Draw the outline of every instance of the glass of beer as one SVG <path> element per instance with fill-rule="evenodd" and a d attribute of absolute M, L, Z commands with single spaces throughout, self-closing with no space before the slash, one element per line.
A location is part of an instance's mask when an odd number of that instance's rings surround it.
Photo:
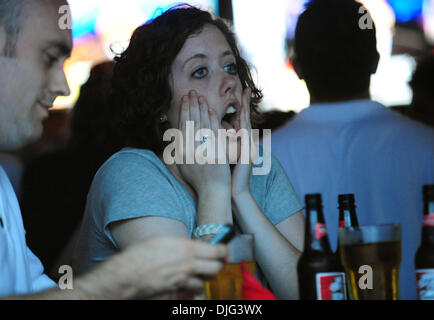
<path fill-rule="evenodd" d="M 205 282 L 205 287 L 206 299 L 211 300 L 245 300 L 242 291 L 243 280 L 241 268 L 241 262 L 244 261 L 247 268 L 253 275 L 255 271 L 254 248 L 254 238 L 252 234 L 238 234 L 229 243 L 228 245 L 230 253 L 230 262 L 226 264 L 217 276 L 213 280 Z"/>
<path fill-rule="evenodd" d="M 342 228 L 339 231 L 339 236 L 341 255 L 341 259 L 344 266 L 347 277 L 349 291 L 351 300 L 399 300 L 399 271 L 401 260 L 401 224 L 386 224 L 384 225 L 376 225 Z"/>

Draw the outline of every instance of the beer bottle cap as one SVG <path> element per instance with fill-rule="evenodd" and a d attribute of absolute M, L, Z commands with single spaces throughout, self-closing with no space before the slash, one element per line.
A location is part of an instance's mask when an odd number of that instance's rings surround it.
<path fill-rule="evenodd" d="M 354 206 L 355 208 L 355 199 L 354 194 L 342 194 L 338 196 L 338 202 L 340 207 L 345 207 Z"/>
<path fill-rule="evenodd" d="M 321 194 L 317 193 L 318 194 L 306 194 L 305 197 L 305 201 L 306 207 L 321 207 L 322 205 L 322 199 Z"/>
<path fill-rule="evenodd" d="M 424 185 L 423 188 L 423 195 L 424 201 L 433 201 L 434 199 L 434 185 Z"/>

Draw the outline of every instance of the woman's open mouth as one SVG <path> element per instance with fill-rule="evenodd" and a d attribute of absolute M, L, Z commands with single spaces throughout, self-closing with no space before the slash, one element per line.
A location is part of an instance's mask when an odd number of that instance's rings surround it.
<path fill-rule="evenodd" d="M 231 129 L 235 129 L 238 132 L 240 128 L 240 108 L 238 102 L 234 102 L 227 105 L 225 113 L 221 121 L 221 127 L 227 130 Z"/>

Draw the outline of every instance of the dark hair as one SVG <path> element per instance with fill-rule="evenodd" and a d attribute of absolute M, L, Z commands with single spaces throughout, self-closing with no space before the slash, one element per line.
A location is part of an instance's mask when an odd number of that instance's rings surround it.
<path fill-rule="evenodd" d="M 6 37 L 5 47 L 1 55 L 9 57 L 13 56 L 15 52 L 16 43 L 19 35 L 22 23 L 22 15 L 24 7 L 26 4 L 26 0 L 0 0 L 0 27 L 2 27 L 5 33 Z"/>
<path fill-rule="evenodd" d="M 108 98 L 111 82 L 113 70 L 115 63 L 111 61 L 97 64 L 91 70 L 89 78 L 80 90 L 80 95 L 72 111 L 70 124 L 71 130 L 71 135 L 68 141 L 69 148 L 85 148 L 99 150 L 105 150 L 112 153 L 118 151 L 121 147 L 115 138 L 110 127 L 107 124 L 111 118 L 108 109 Z"/>
<path fill-rule="evenodd" d="M 213 17 L 210 13 L 188 5 L 183 4 L 173 7 L 154 19 L 137 28 L 133 34 L 128 47 L 116 60 L 112 84 L 111 107 L 111 112 L 113 116 L 113 128 L 119 135 L 125 146 L 149 149 L 159 155 L 168 143 L 163 141 L 163 134 L 170 126 L 169 122 L 161 123 L 160 116 L 168 111 L 172 98 L 172 94 L 169 79 L 172 64 L 188 37 L 201 32 L 205 24 L 210 24 L 218 28 L 223 34 L 235 56 L 238 72 L 243 88 L 250 87 L 252 91 L 251 110 L 253 124 L 259 117 L 258 104 L 262 98 L 261 90 L 257 89 L 252 79 L 247 62 L 242 58 L 236 43 L 235 36 L 223 20 Z"/>
<path fill-rule="evenodd" d="M 364 10 L 362 5 L 354 0 L 312 0 L 298 19 L 295 36 L 295 53 L 297 62 L 311 94 L 319 99 L 332 100 L 343 100 L 355 97 L 369 88 L 370 80 L 374 64 L 378 58 L 378 53 L 376 47 L 376 29 L 372 21 L 372 28 L 361 28 L 360 21 L 365 22 L 364 15 L 369 14 Z"/>

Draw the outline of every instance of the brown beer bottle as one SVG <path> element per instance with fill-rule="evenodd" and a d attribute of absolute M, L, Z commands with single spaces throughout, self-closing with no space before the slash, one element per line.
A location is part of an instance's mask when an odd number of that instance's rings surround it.
<path fill-rule="evenodd" d="M 338 228 L 351 227 L 358 227 L 359 225 L 357 217 L 356 210 L 354 194 L 342 194 L 338 196 L 339 211 L 339 215 Z M 338 239 L 337 248 L 335 254 L 340 263 L 340 254 L 339 237 Z"/>
<path fill-rule="evenodd" d="M 342 269 L 342 266 L 338 264 L 333 254 L 329 243 L 327 230 L 322 209 L 322 201 L 321 194 L 307 194 L 305 197 L 306 209 L 306 225 L 305 232 L 304 249 L 297 266 L 300 299 L 305 300 L 344 300 L 346 296 L 345 275 Z"/>
<path fill-rule="evenodd" d="M 359 225 L 357 217 L 356 210 L 354 194 L 342 194 L 338 196 L 339 212 L 339 227 L 358 227 Z"/>
<path fill-rule="evenodd" d="M 356 210 L 354 194 L 342 194 L 338 196 L 339 212 L 338 228 L 353 227 L 358 227 L 359 225 L 357 217 Z M 337 262 L 335 262 L 341 266 L 344 272 L 344 270 L 341 258 L 339 237 L 337 243 L 337 248 L 334 256 Z M 347 295 L 348 293 L 348 285 L 347 287 Z M 348 295 L 345 299 L 349 299 Z"/>
<path fill-rule="evenodd" d="M 415 259 L 416 275 L 418 298 L 420 300 L 434 300 L 434 185 L 425 185 L 423 188 L 423 224 L 421 244 L 416 253 Z"/>

